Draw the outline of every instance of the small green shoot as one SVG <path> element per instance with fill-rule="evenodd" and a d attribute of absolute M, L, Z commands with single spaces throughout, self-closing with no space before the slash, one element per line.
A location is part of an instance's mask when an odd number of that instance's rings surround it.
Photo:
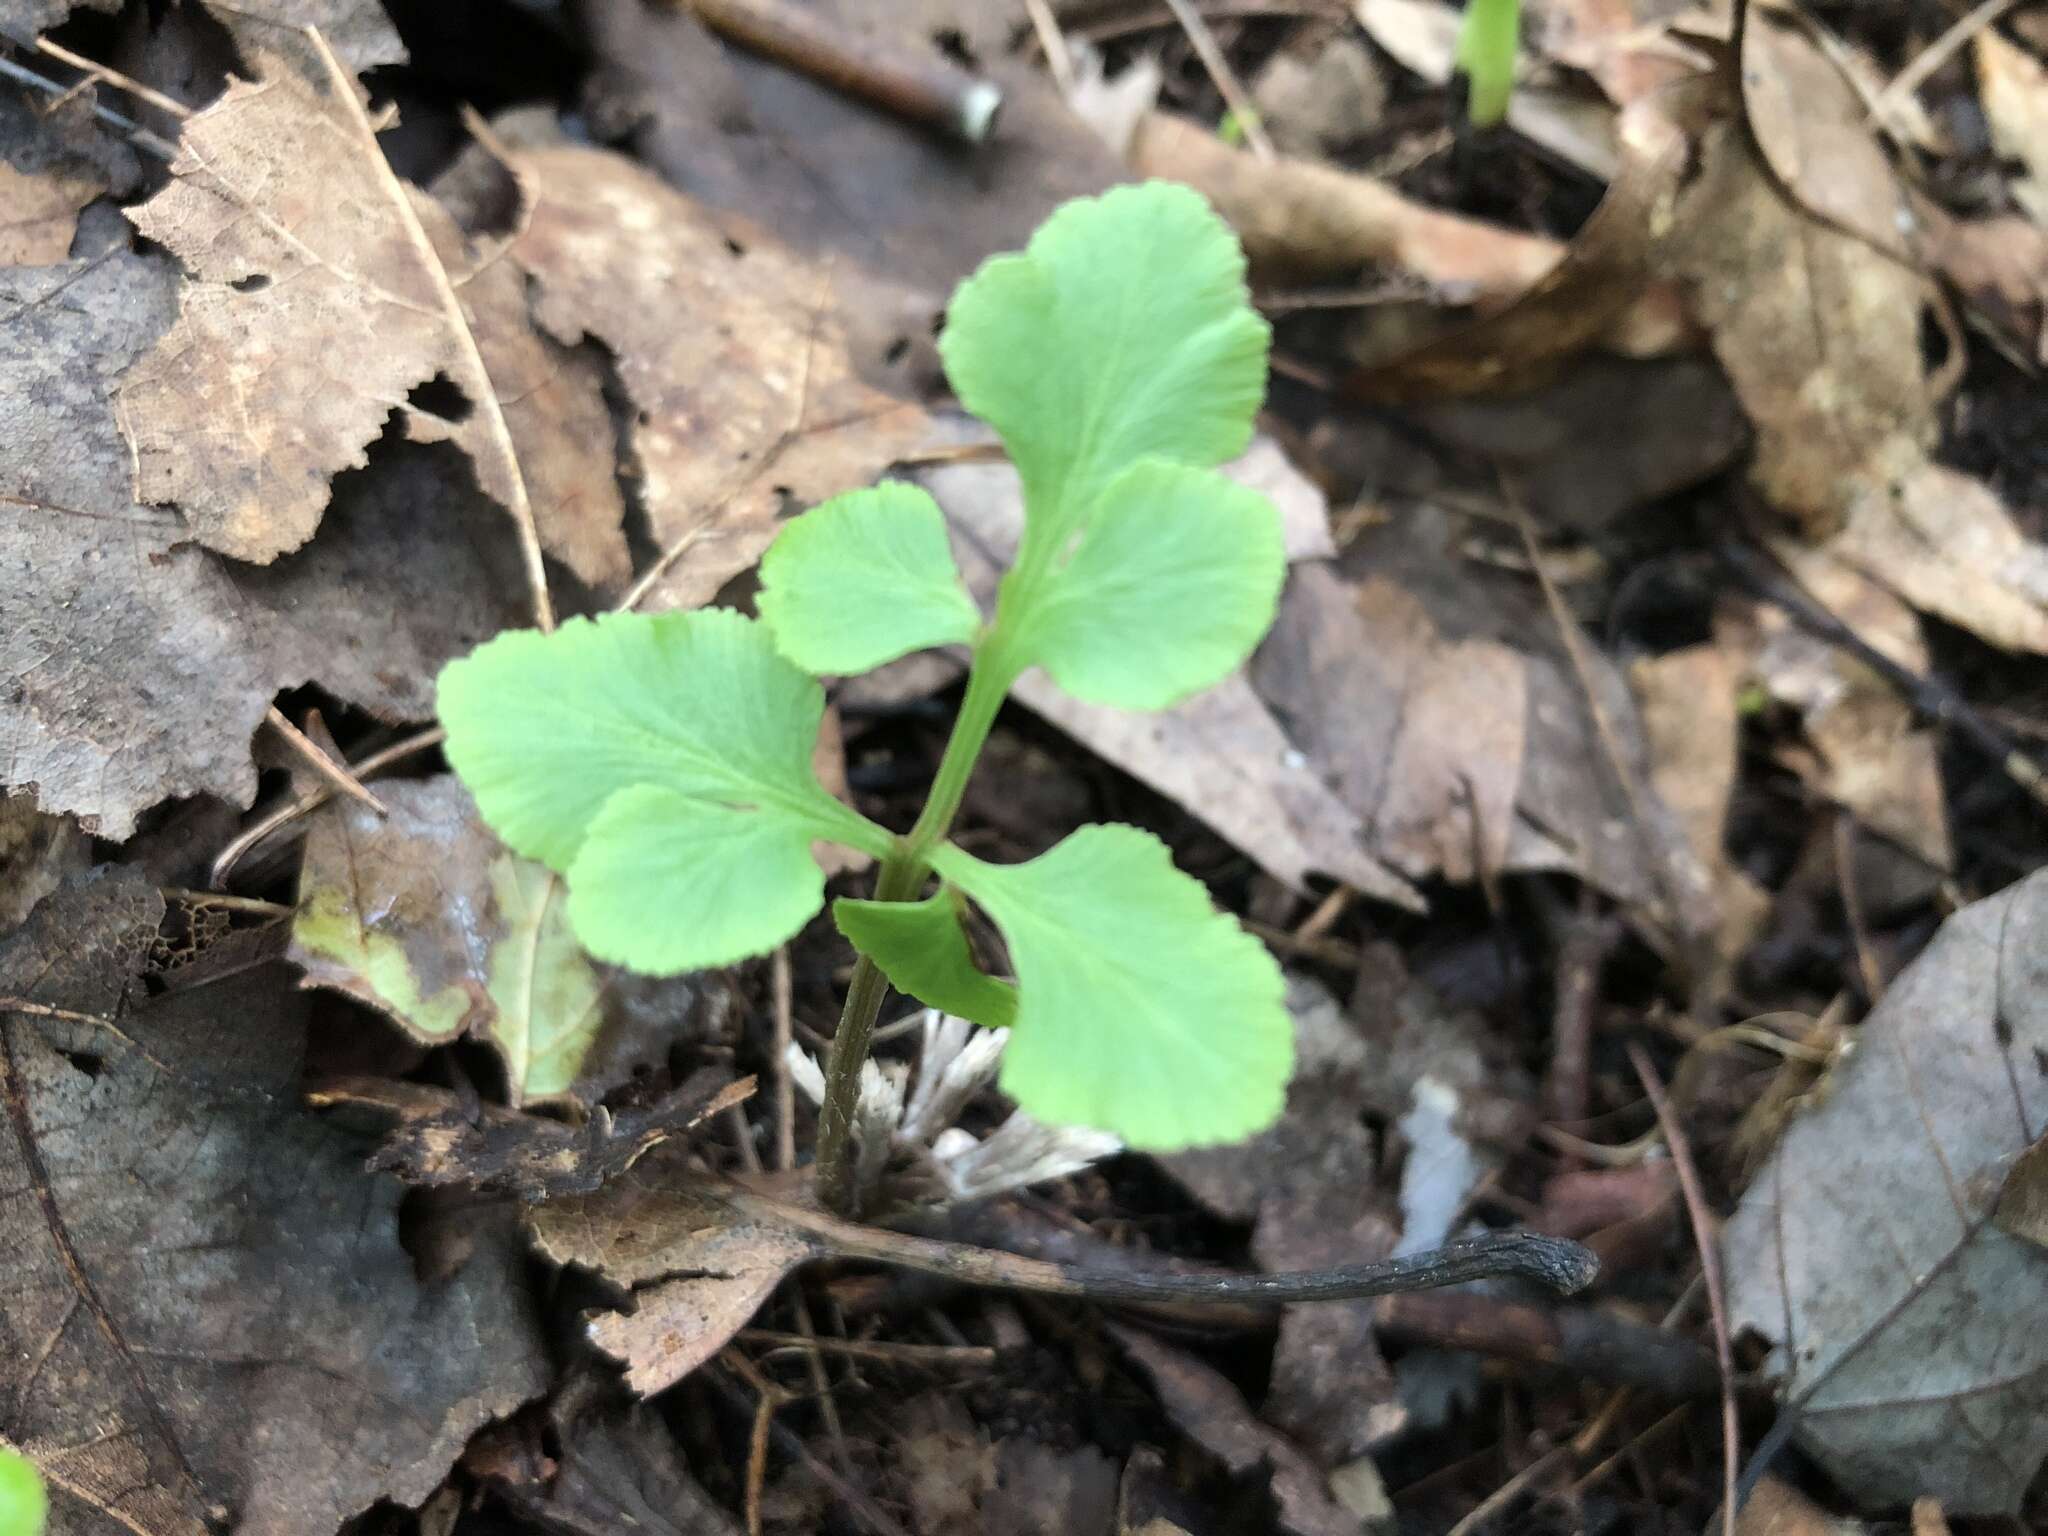
<path fill-rule="evenodd" d="M 0 1536 L 39 1536 L 47 1517 L 47 1495 L 37 1467 L 26 1457 L 0 1442 Z"/>
<path fill-rule="evenodd" d="M 1474 128 L 1493 127 L 1505 118 L 1511 94 L 1519 45 L 1520 0 L 1467 0 L 1456 42 L 1455 59 L 1458 70 L 1466 76 L 1469 85 L 1467 115 Z"/>
<path fill-rule="evenodd" d="M 1269 330 L 1249 305 L 1238 242 L 1196 193 L 1154 182 L 1064 205 L 1019 253 L 993 258 L 955 293 L 939 348 L 959 400 L 998 431 L 1023 480 L 1027 527 L 987 620 L 960 581 L 939 507 L 918 487 L 893 482 L 839 496 L 790 521 L 762 561 L 758 623 L 726 610 L 572 620 L 553 633 L 506 633 L 443 671 L 438 697 L 450 761 L 506 844 L 566 876 L 570 925 L 595 956 L 653 974 L 720 966 L 790 939 L 823 904 L 813 842 L 840 842 L 882 860 L 875 899 L 836 902 L 835 919 L 861 955 L 829 1065 L 818 1152 L 823 1193 L 843 1209 L 852 1094 L 886 984 L 975 1022 L 1014 1028 L 1000 1083 L 1024 1109 L 1050 1122 L 1107 1128 L 1137 1147 L 1168 1149 L 1239 1138 L 1269 1125 L 1283 1104 L 1293 1041 L 1277 965 L 1149 835 L 1124 826 L 1086 826 L 1037 859 L 1006 867 L 980 861 L 945 840 L 979 751 L 1007 690 L 1033 666 L 1077 698 L 1122 709 L 1158 710 L 1225 678 L 1269 628 L 1286 568 L 1279 518 L 1269 501 L 1215 471 L 1247 446 L 1265 385 Z M 916 650 L 971 646 L 968 690 L 923 813 L 908 834 L 891 834 L 828 795 L 810 767 L 825 697 L 816 676 L 860 672 Z M 1002 932 L 1016 981 L 977 967 L 962 923 L 970 901 Z"/>

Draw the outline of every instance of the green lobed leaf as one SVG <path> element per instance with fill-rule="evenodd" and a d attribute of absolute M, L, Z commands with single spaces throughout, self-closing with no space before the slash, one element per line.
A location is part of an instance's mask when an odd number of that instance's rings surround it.
<path fill-rule="evenodd" d="M 957 893 L 945 889 L 920 902 L 886 902 L 839 899 L 833 905 L 835 923 L 858 951 L 872 959 L 898 990 L 944 1012 L 992 1028 L 1008 1028 L 1014 1021 L 1017 1009 L 1017 986 L 988 975 L 975 966 L 962 922 Z"/>
<path fill-rule="evenodd" d="M 1244 451 L 1265 384 L 1269 329 L 1248 303 L 1243 253 L 1231 231 L 1195 191 L 1173 183 L 1149 182 L 1066 203 L 1038 229 L 1024 252 L 990 259 L 954 294 L 940 343 L 947 374 L 964 406 L 997 428 L 1024 481 L 1029 519 L 1020 564 L 1028 568 L 1063 546 L 1113 477 L 1142 456 L 1208 467 Z"/>
<path fill-rule="evenodd" d="M 5 1443 L 0 1441 L 0 1536 L 37 1536 L 43 1529 L 48 1511 L 48 1500 L 42 1479 L 34 1463 Z"/>
<path fill-rule="evenodd" d="M 888 482 L 833 498 L 785 524 L 761 561 L 757 607 L 782 655 L 813 674 L 856 674 L 917 650 L 973 642 L 982 618 L 954 563 L 943 513 L 923 488 L 900 482 Z"/>
<path fill-rule="evenodd" d="M 1102 504 L 1065 564 L 1034 602 L 1016 610 L 1008 640 L 1020 662 L 1041 664 L 1064 691 L 1087 701 L 1125 709 L 1160 710 L 1226 677 L 1245 661 L 1273 621 L 1287 563 L 1278 512 L 1266 497 L 1215 472 L 1152 459 L 1139 461 L 1109 485 Z"/>
<path fill-rule="evenodd" d="M 593 955 L 649 974 L 668 975 L 727 964 L 771 949 L 792 937 L 823 904 L 824 874 L 810 853 L 814 830 L 802 822 L 695 799 L 658 785 L 642 785 L 621 791 L 606 802 L 568 873 L 570 922 Z"/>
<path fill-rule="evenodd" d="M 1010 866 L 989 865 L 948 844 L 934 851 L 933 866 L 985 909 L 1005 935 L 1018 978 L 1018 1019 L 1002 1062 L 1001 1085 L 1027 1112 L 1050 1123 L 1094 1126 L 1114 1132 L 1134 1147 L 1161 1151 L 1242 1138 L 1271 1125 L 1284 1104 L 1294 1045 L 1280 970 L 1262 945 L 1213 905 L 1201 885 L 1175 868 L 1163 843 L 1132 827 L 1095 825 L 1082 828 L 1036 859 Z"/>
<path fill-rule="evenodd" d="M 501 635 L 440 674 L 439 705 L 450 759 L 485 819 L 512 848 L 568 876 L 570 925 L 593 955 L 657 975 L 723 964 L 787 939 L 822 903 L 822 876 L 807 853 L 812 840 L 837 841 L 881 856 L 891 847 L 891 836 L 836 800 L 817 781 L 810 765 L 824 706 L 819 684 L 776 652 L 766 628 L 729 610 L 571 620 L 550 636 L 527 630 Z"/>
<path fill-rule="evenodd" d="M 515 1103 L 568 1094 L 604 1022 L 605 982 L 572 934 L 562 878 L 542 865 L 501 851 L 489 866 L 488 877 L 501 933 L 491 945 L 487 962 L 487 992 L 494 1009 L 487 1034 L 504 1059 Z"/>

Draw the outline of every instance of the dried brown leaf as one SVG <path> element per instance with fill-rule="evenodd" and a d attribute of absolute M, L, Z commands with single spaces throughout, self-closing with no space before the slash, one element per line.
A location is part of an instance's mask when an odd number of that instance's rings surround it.
<path fill-rule="evenodd" d="M 1269 1476 L 1280 1530 L 1286 1536 L 1358 1536 L 1359 1520 L 1333 1498 L 1325 1478 L 1298 1446 L 1254 1417 L 1242 1396 L 1226 1377 L 1204 1362 L 1133 1327 L 1112 1322 L 1107 1330 L 1152 1385 L 1169 1417 L 1193 1440 L 1235 1477 Z"/>
<path fill-rule="evenodd" d="M 323 1536 L 380 1498 L 416 1504 L 438 1485 L 471 1432 L 546 1388 L 548 1369 L 511 1233 L 473 1216 L 474 1257 L 453 1278 L 427 1288 L 398 1238 L 399 1185 L 362 1171 L 362 1145 L 300 1109 L 295 1093 L 306 1037 L 303 1002 L 285 966 L 261 962 L 189 976 L 172 993 L 123 1009 L 163 909 L 156 891 L 132 872 L 107 870 L 48 899 L 0 954 L 0 992 L 120 1020 L 117 1030 L 13 1015 L 0 1018 L 0 1243 L 9 1255 L 7 1307 L 0 1311 L 0 1419 L 52 1485 L 54 1536 L 187 1536 L 224 1527 L 271 1536 Z"/>
<path fill-rule="evenodd" d="M 1937 426 L 1919 336 L 1927 283 L 1914 268 L 1873 244 L 1877 228 L 1897 228 L 1898 179 L 1864 123 L 1864 104 L 1841 75 L 1803 36 L 1788 30 L 1772 34 L 1775 58 L 1798 61 L 1796 103 L 1807 143 L 1823 143 L 1831 193 L 1822 217 L 1788 195 L 1736 124 L 1710 130 L 1701 147 L 1701 172 L 1685 195 L 1666 259 L 1691 286 L 1694 308 L 1757 431 L 1752 479 L 1769 502 L 1792 519 L 1805 537 L 1914 604 L 2009 650 L 2048 650 L 2048 550 L 2026 538 L 1990 488 L 1927 457 Z"/>
<path fill-rule="evenodd" d="M 1844 650 L 1798 626 L 1783 610 L 1768 605 L 1757 608 L 1752 674 L 1774 700 L 1800 713 L 1805 739 L 1818 756 L 1817 771 L 1807 774 L 1816 793 L 1852 811 L 1866 826 L 1917 855 L 1931 870 L 1946 871 L 1953 863 L 1936 734 L 1920 728 L 1913 709 L 1890 682 Z M 1883 655 L 1918 676 L 1931 667 L 1917 617 L 1901 599 L 1834 555 L 1831 551 L 1787 550 L 1788 570 L 1807 594 Z"/>
<path fill-rule="evenodd" d="M 1905 190 L 1875 136 L 1868 111 L 1840 63 L 1828 57 L 1795 19 L 1754 5 L 1744 27 L 1740 75 L 1745 112 L 1753 140 L 1778 184 L 1818 219 L 1861 238 L 1880 251 L 1910 262 L 1914 221 Z"/>
<path fill-rule="evenodd" d="M 1553 266 L 1505 306 L 1432 341 L 1371 363 L 1351 380 L 1350 389 L 1364 399 L 1379 401 L 1429 400 L 1483 393 L 1513 393 L 1526 390 L 1608 333 L 1633 312 L 1641 313 L 1660 301 L 1650 291 L 1654 275 L 1652 254 L 1657 237 L 1670 225 L 1686 157 L 1685 137 L 1654 102 L 1623 112 L 1617 121 L 1618 159 L 1605 197 Z"/>
<path fill-rule="evenodd" d="M 2014 201 L 2038 224 L 2048 225 L 2048 70 L 2039 59 L 2003 37 L 1993 26 L 1978 30 L 1973 43 L 1980 101 L 1996 148 L 2003 157 L 2020 162 L 2027 173 L 2009 182 Z"/>
<path fill-rule="evenodd" d="M 2001 1188 L 1994 1219 L 2001 1230 L 2042 1247 L 2048 1247 L 2048 1136 L 2033 1144 L 2014 1162 Z"/>
<path fill-rule="evenodd" d="M 119 394 L 122 425 L 134 449 L 138 500 L 178 506 L 198 541 L 242 560 L 264 564 L 306 543 L 320 523 L 336 472 L 366 463 L 367 447 L 414 388 L 440 376 L 455 384 L 479 418 L 497 413 L 496 400 L 424 227 L 434 205 L 392 175 L 351 91 L 320 93 L 286 70 L 261 83 L 235 81 L 217 101 L 185 122 L 170 184 L 130 214 L 139 231 L 178 256 L 190 274 L 177 323 L 126 375 Z M 494 455 L 478 463 L 480 482 L 503 505 L 519 495 L 517 467 Z"/>
<path fill-rule="evenodd" d="M 1664 912 L 1663 922 L 1712 924 L 1713 898 L 1708 877 L 1647 780 L 1647 752 L 1627 689 L 1609 663 L 1589 653 L 1586 677 L 1544 645 L 1556 629 L 1542 609 L 1501 603 L 1499 592 L 1472 579 L 1447 550 L 1444 517 L 1425 506 L 1372 533 L 1345 560 L 1373 573 L 1354 587 L 1327 568 L 1297 567 L 1274 629 L 1253 664 L 1254 681 L 1294 741 L 1364 823 L 1368 848 L 1409 878 L 1471 879 L 1513 869 L 1569 869 L 1624 901 Z M 1531 650 L 1498 638 L 1508 632 L 1531 636 Z"/>
<path fill-rule="evenodd" d="M 600 1192 L 551 1202 L 535 1210 L 529 1220 L 536 1248 L 551 1262 L 583 1266 L 633 1294 L 633 1311 L 601 1313 L 588 1324 L 592 1342 L 625 1365 L 627 1382 L 643 1396 L 658 1392 L 689 1374 L 720 1349 L 798 1265 L 824 1251 L 814 1240 L 784 1224 L 747 1215 L 719 1196 L 718 1187 L 658 1153 Z"/>
<path fill-rule="evenodd" d="M 636 469 L 652 535 L 665 550 L 687 543 L 687 553 L 653 589 L 651 606 L 690 607 L 708 600 L 727 579 L 751 566 L 770 542 L 787 501 L 812 502 L 871 480 L 929 434 L 928 418 L 920 408 L 874 388 L 858 377 L 835 303 L 832 270 L 743 225 L 728 230 L 713 213 L 622 156 L 579 146 L 518 153 L 515 168 L 534 191 L 533 213 L 509 251 L 535 284 L 534 312 L 545 330 L 563 344 L 593 338 L 608 347 L 632 410 L 625 447 Z"/>
<path fill-rule="evenodd" d="M 125 367 L 162 337 L 175 315 L 176 270 L 167 260 L 121 252 L 52 267 L 10 269 L 0 279 L 0 566 L 39 579 L 0 582 L 0 673 L 17 681 L 0 699 L 0 780 L 113 840 L 127 837 L 140 811 L 165 799 L 208 793 L 247 806 L 257 787 L 248 745 L 276 691 L 312 680 L 390 720 L 430 717 L 432 679 L 442 663 L 525 616 L 520 564 L 502 513 L 479 498 L 459 456 L 446 447 L 394 446 L 371 471 L 341 477 L 324 537 L 288 560 L 238 571 L 186 540 L 175 518 L 132 503 L 129 453 L 115 428 L 108 396 Z"/>
<path fill-rule="evenodd" d="M 1850 1494 L 1876 1509 L 1932 1494 L 1954 1513 L 2013 1513 L 2048 1449 L 2048 1335 L 2037 1324 L 2048 1299 L 2048 1254 L 1994 1224 L 1999 1191 L 2009 1166 L 2037 1140 L 2048 1113 L 2048 879 L 2040 874 L 1949 917 L 1925 951 L 1892 984 L 1813 1108 L 1794 1119 L 1727 1226 L 1724 1236 L 1731 1326 L 1760 1334 L 1776 1346 L 1768 1364 L 1800 1441 Z"/>

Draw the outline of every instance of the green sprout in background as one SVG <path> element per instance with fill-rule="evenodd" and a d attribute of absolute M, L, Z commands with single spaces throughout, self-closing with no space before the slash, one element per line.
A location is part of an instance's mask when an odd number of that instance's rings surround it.
<path fill-rule="evenodd" d="M 1248 303 L 1243 253 L 1225 224 L 1188 188 L 1154 182 L 1063 205 L 1020 252 L 991 259 L 954 294 L 940 348 L 959 401 L 996 429 L 1022 479 L 1027 525 L 988 619 L 960 579 L 940 507 L 917 485 L 889 482 L 836 497 L 789 522 L 762 561 L 758 621 L 728 610 L 606 617 L 502 635 L 443 670 L 438 699 L 450 761 L 503 841 L 565 875 L 573 931 L 596 957 L 656 975 L 720 966 L 770 951 L 795 936 L 824 903 L 814 842 L 842 843 L 881 861 L 873 900 L 837 900 L 833 917 L 860 955 L 828 1063 L 817 1150 L 820 1190 L 842 1212 L 853 1204 L 850 1141 L 860 1070 L 888 986 L 976 1023 L 1013 1028 L 999 1083 L 1026 1111 L 1050 1123 L 1100 1127 L 1143 1149 L 1237 1140 L 1272 1123 L 1283 1104 L 1293 1051 L 1278 965 L 1149 834 L 1124 825 L 1088 825 L 1026 863 L 989 864 L 946 839 L 1003 697 L 1034 666 L 1075 698 L 1124 710 L 1159 710 L 1225 678 L 1271 626 L 1286 562 L 1274 506 L 1214 469 L 1245 450 L 1265 387 L 1269 330 Z M 811 769 L 827 675 L 857 674 L 923 648 L 970 647 L 966 692 L 921 816 L 903 835 L 877 825 L 826 792 Z M 972 901 L 1006 940 L 1014 981 L 978 969 L 961 920 Z"/>
<path fill-rule="evenodd" d="M 1468 119 L 1474 127 L 1490 127 L 1504 120 L 1511 94 L 1519 42 L 1520 0 L 1466 0 L 1456 45 L 1456 66 L 1468 79 Z"/>
<path fill-rule="evenodd" d="M 41 1478 L 34 1464 L 21 1454 L 0 1442 L 0 1536 L 37 1536 L 43 1529 L 47 1514 L 47 1495 Z"/>

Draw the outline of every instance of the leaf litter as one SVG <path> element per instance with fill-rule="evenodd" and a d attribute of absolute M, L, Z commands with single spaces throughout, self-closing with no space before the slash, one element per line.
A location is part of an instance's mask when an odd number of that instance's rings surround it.
<path fill-rule="evenodd" d="M 960 6 L 813 7 L 832 26 L 998 78 L 1008 98 L 995 143 L 966 154 L 669 9 L 599 4 L 568 20 L 597 67 L 529 94 L 586 108 L 500 113 L 458 157 L 406 147 L 464 127 L 430 85 L 393 132 L 373 68 L 443 55 L 365 1 L 217 9 L 240 79 L 182 128 L 170 176 L 95 112 L 143 110 L 114 80 L 43 108 L 0 94 L 0 560 L 0 777 L 11 1207 L 27 1288 L 1 1312 L 40 1371 L 0 1370 L 0 1440 L 30 1449 L 57 1490 L 58 1529 L 331 1531 L 379 1499 L 420 1505 L 425 1529 L 472 1496 L 518 1524 L 800 1528 L 824 1488 L 865 1525 L 927 1524 L 1030 1529 L 1018 1479 L 1076 1478 L 1059 1518 L 1135 1530 L 1450 1528 L 1478 1508 L 1654 1519 L 1615 1478 L 1618 1411 L 1561 1388 L 1604 1368 L 1539 1340 L 1678 1300 L 1685 1278 L 1664 1163 L 1640 1140 L 1622 1042 L 1668 1051 L 1680 1121 L 1728 1225 L 1732 1312 L 1781 1403 L 1736 1528 L 1857 1529 L 1836 1512 L 2010 1510 L 2040 1457 L 2023 1318 L 2039 1252 L 2042 1116 L 2029 1113 L 2039 830 L 2022 808 L 2040 697 L 2003 655 L 2044 648 L 2040 504 L 2015 372 L 2041 355 L 2040 33 L 2015 16 L 1943 43 L 1921 29 L 1751 13 L 1730 83 L 1712 70 L 1727 27 L 1633 3 L 1537 7 L 1506 134 L 1454 140 L 1436 7 L 1212 23 L 1280 125 L 1286 80 L 1353 79 L 1369 41 L 1403 65 L 1269 164 L 1217 131 L 1223 105 L 1171 25 L 1048 0 L 1080 72 L 1130 64 L 1124 125 L 1107 148 L 1037 67 L 1049 35 Z M 430 718 L 440 666 L 552 605 L 748 603 L 753 565 L 789 511 L 891 474 L 937 493 L 969 576 L 1018 531 L 1015 484 L 945 413 L 926 336 L 955 281 L 1071 196 L 1135 174 L 1188 180 L 1240 227 L 1287 360 L 1250 475 L 1284 506 L 1291 566 L 1286 622 L 1247 672 L 1153 720 L 1022 691 L 1060 735 L 1007 715 L 967 819 L 978 857 L 1031 854 L 1098 808 L 1131 806 L 1292 960 L 1301 1071 L 1272 1136 L 1196 1157 L 1081 1164 L 1031 1198 L 1098 1277 L 1134 1266 L 1241 1275 L 1369 1260 L 1484 1213 L 1583 1234 L 1624 1279 L 1571 1317 L 1493 1291 L 1450 1297 L 1495 1331 L 1491 1372 L 1427 1310 L 1294 1302 L 1274 1321 L 1149 1295 L 1117 1322 L 957 1286 L 1022 1278 L 1003 1253 L 820 1224 L 797 1175 L 751 1181 L 758 1142 L 809 1143 L 773 1038 L 829 1027 L 837 938 L 799 933 L 782 1008 L 750 968 L 635 986 L 570 946 L 540 870 L 496 849 L 433 759 L 291 824 L 212 897 L 85 868 L 107 857 L 180 881 L 273 776 L 255 744 L 273 704 L 316 703 L 356 761 Z M 930 654 L 838 694 L 822 759 L 848 801 L 884 813 L 937 753 L 922 711 L 953 670 Z M 893 1137 L 883 1180 L 918 1231 L 1026 1243 L 1015 1197 L 945 1206 L 938 1146 Z M 1675 1454 L 1684 1401 L 1629 1428 L 1628 1455 L 1697 1526 L 1718 1495 Z M 894 1343 L 998 1343 L 983 1376 L 920 1398 Z M 1574 981 L 1570 904 L 1628 919 L 1634 934 Z M 1445 1460 L 1439 1439 L 1497 1421 L 1513 1480 Z M 566 1379 L 541 1358 L 541 1327 L 577 1319 L 603 1347 Z M 71 9 L 43 3 L 0 17 L 31 71 L 72 78 L 28 44 Z M 507 1196 L 563 1271 L 541 1292 L 518 1258 Z M 1778 577 L 1737 585 L 1720 548 L 1765 542 Z M 59 37 L 92 53 L 115 7 L 85 6 Z M 232 1245 L 150 1242 L 236 1212 Z M 669 1391 L 660 1418 L 618 1402 L 618 1377 Z M 214 1426 L 262 1421 L 269 1450 L 245 1455 Z M 1789 1436 L 1823 1472 L 1790 1487 Z M 1539 1126 L 1537 1102 L 1603 1118 Z M 118 65 L 152 34 L 124 15 Z"/>

